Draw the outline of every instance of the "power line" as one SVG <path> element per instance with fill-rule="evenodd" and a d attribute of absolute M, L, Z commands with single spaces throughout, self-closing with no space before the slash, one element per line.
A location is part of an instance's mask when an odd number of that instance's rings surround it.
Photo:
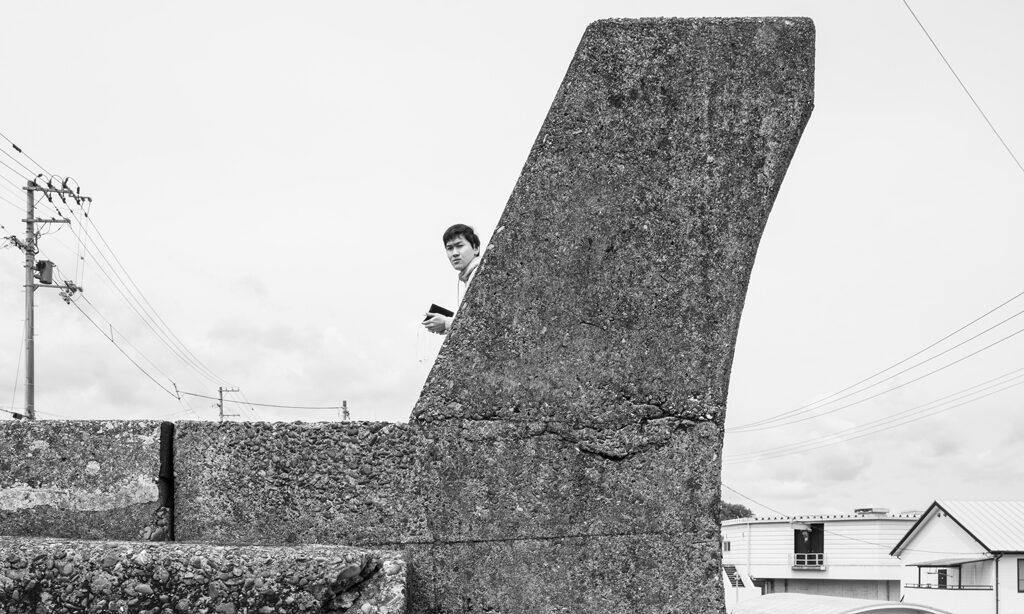
<path fill-rule="evenodd" d="M 0 132 L 0 137 L 7 141 L 17 152 L 25 156 L 29 160 L 35 164 L 47 175 L 52 175 L 52 174 L 19 147 L 10 139 L 4 133 Z"/>
<path fill-rule="evenodd" d="M 976 338 L 1011 319 L 1020 316 L 1024 311 L 1019 312 L 995 325 L 936 355 L 890 377 L 875 383 L 862 389 L 843 396 L 838 396 L 887 372 L 935 347 L 1024 295 L 1022 291 L 924 348 L 897 362 L 857 382 L 814 402 L 803 405 L 794 409 L 779 413 L 774 416 L 731 428 L 729 432 L 744 432 L 750 430 L 760 430 L 755 427 L 780 421 L 790 416 L 801 415 L 815 410 L 867 390 L 879 384 L 940 356 Z"/>
<path fill-rule="evenodd" d="M 165 387 L 124 351 L 116 342 L 112 337 L 108 337 L 112 344 L 140 371 L 148 378 L 159 387 L 173 397 L 177 397 L 175 393 Z M 95 321 L 78 305 L 76 301 L 72 301 L 71 304 L 78 309 L 87 320 L 98 330 L 102 333 L 103 331 Z"/>
<path fill-rule="evenodd" d="M 876 434 L 943 413 L 951 409 L 975 402 L 1017 386 L 1024 385 L 1024 381 L 1006 386 L 1011 381 L 1024 379 L 1024 374 L 1019 374 L 1005 381 L 994 383 L 1012 374 L 1022 372 L 1024 368 L 1019 368 L 997 377 L 928 402 L 869 422 L 854 426 L 814 440 L 800 442 L 739 454 L 723 459 L 724 464 L 737 464 L 780 457 L 838 444 Z M 1006 387 L 973 398 L 966 397 L 1000 386 Z M 958 401 L 964 402 L 940 409 L 944 404 Z M 851 434 L 864 431 L 860 434 L 848 437 L 843 434 Z M 867 430 L 884 425 L 892 425 L 872 430 Z"/>
<path fill-rule="evenodd" d="M 812 415 L 801 418 L 790 419 L 780 416 L 762 421 L 757 424 L 742 425 L 728 430 L 734 433 L 748 432 L 778 428 L 814 419 L 840 411 L 866 402 L 935 374 L 991 348 L 1021 333 L 1024 329 L 1020 329 L 982 348 L 944 365 L 923 375 L 859 400 Z M 790 418 L 818 410 L 837 401 L 842 400 L 869 390 L 882 383 L 893 379 L 917 367 L 927 363 L 973 340 L 1024 313 L 1024 309 L 1006 319 L 931 357 L 875 383 L 822 404 L 816 408 L 787 412 Z"/>
<path fill-rule="evenodd" d="M 722 487 L 759 506 L 776 513 L 782 516 L 788 516 L 788 515 L 775 509 L 752 498 L 732 488 L 723 482 Z"/>
<path fill-rule="evenodd" d="M 116 329 L 113 325 L 85 295 L 81 294 L 80 296 L 96 313 L 99 317 L 106 321 L 111 332 L 110 337 L 111 341 L 114 341 L 113 336 L 114 332 L 119 333 L 124 342 L 134 350 L 153 367 L 153 369 L 169 381 L 174 381 L 164 372 L 136 346 L 120 331 Z"/>
<path fill-rule="evenodd" d="M 734 464 L 772 459 L 793 454 L 808 452 L 812 450 L 834 445 L 870 436 L 906 425 L 980 400 L 1018 386 L 1024 385 L 1024 380 L 978 397 L 961 402 L 956 404 L 933 412 L 929 414 L 908 419 L 896 424 L 842 439 L 838 441 L 821 441 L 821 443 L 809 442 L 807 446 L 801 449 L 765 455 L 761 457 L 751 458 L 729 463 Z"/>
<path fill-rule="evenodd" d="M 303 406 L 285 405 L 262 403 L 224 399 L 225 402 L 230 402 L 240 404 L 247 404 L 253 406 L 285 409 L 320 410 L 339 410 L 343 406 Z M 220 397 L 215 397 L 201 394 L 183 391 L 179 394 L 218 401 Z"/>
<path fill-rule="evenodd" d="M 23 168 L 28 172 L 31 177 L 37 175 L 37 171 L 29 168 L 25 165 L 13 155 L 6 151 L 7 150 L 0 149 L 0 153 L 2 153 L 10 158 L 10 159 Z"/>
<path fill-rule="evenodd" d="M 28 182 L 30 179 L 30 177 L 22 175 L 21 172 L 1 160 L 0 161 L 0 165 L 4 166 L 12 171 L 24 181 Z"/>
<path fill-rule="evenodd" d="M 753 430 L 763 430 L 777 428 L 794 424 L 821 417 L 868 401 L 931 376 L 993 347 L 1022 333 L 1024 329 L 1020 329 L 999 339 L 992 343 L 925 374 L 854 402 L 811 416 L 796 419 L 785 423 L 751 429 L 743 432 L 749 432 Z"/>
<path fill-rule="evenodd" d="M 139 299 L 135 297 L 127 283 L 122 279 L 100 246 L 88 237 L 96 249 L 99 256 L 106 264 L 110 271 L 101 264 L 99 260 L 95 261 L 98 269 L 110 282 L 113 287 L 131 309 L 169 351 L 187 366 L 195 370 L 201 376 L 214 383 L 218 383 L 217 378 L 212 378 L 186 356 L 184 352 L 175 345 L 163 330 L 159 330 L 159 325 L 154 318 Z M 80 239 L 78 233 L 71 229 L 72 234 Z M 87 253 L 93 253 L 86 247 Z M 111 256 L 116 258 L 111 251 Z"/>
<path fill-rule="evenodd" d="M 1013 152 L 970 91 L 950 63 L 935 41 L 911 7 L 907 0 L 902 0 L 903 3 L 947 67 L 971 101 L 975 107 L 1019 169 L 1024 173 L 1024 167 Z"/>
<path fill-rule="evenodd" d="M 225 379 L 220 377 L 215 373 L 193 354 L 188 348 L 170 328 L 148 300 L 110 247 L 99 228 L 94 222 L 92 225 L 95 233 L 103 243 L 136 291 L 153 315 L 170 337 L 177 341 L 178 346 L 191 358 L 193 363 L 208 374 L 213 381 L 218 381 L 221 383 L 228 383 Z"/>

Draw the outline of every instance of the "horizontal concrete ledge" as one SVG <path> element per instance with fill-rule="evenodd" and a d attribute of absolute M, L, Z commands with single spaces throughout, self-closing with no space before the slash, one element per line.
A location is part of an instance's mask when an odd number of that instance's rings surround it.
<path fill-rule="evenodd" d="M 251 613 L 256 614 L 307 612 L 378 614 L 400 614 L 405 612 L 406 590 L 406 564 L 402 554 L 393 551 L 360 549 L 346 546 L 305 545 L 296 547 L 218 546 L 180 543 L 98 542 L 0 537 L 0 601 L 8 614 L 91 612 L 144 612 L 150 614 L 169 612 Z"/>

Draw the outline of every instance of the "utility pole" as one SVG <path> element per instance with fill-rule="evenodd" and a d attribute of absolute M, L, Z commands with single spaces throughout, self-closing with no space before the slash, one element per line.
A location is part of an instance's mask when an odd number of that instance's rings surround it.
<path fill-rule="evenodd" d="M 240 388 L 228 388 L 218 387 L 219 399 L 218 403 L 219 415 L 219 421 L 223 422 L 226 417 L 239 417 L 239 414 L 224 414 L 224 401 L 223 396 L 224 392 L 238 392 Z"/>
<path fill-rule="evenodd" d="M 36 242 L 34 227 L 35 222 L 34 215 L 35 182 L 30 180 L 26 186 L 27 202 L 26 208 L 25 267 L 25 293 L 26 297 L 25 332 L 26 369 L 25 401 L 26 417 L 30 420 L 35 420 L 34 395 L 34 299 L 35 283 L 34 279 Z"/>
<path fill-rule="evenodd" d="M 26 294 L 25 309 L 25 333 L 26 371 L 25 402 L 26 418 L 33 421 L 36 417 L 34 398 L 35 381 L 34 366 L 34 293 L 37 287 L 57 287 L 62 289 L 61 294 L 65 301 L 70 302 L 70 297 L 81 288 L 69 281 L 63 286 L 52 286 L 52 273 L 53 263 L 46 261 L 39 261 L 43 268 L 39 270 L 38 277 L 42 283 L 35 283 L 37 267 L 35 257 L 38 251 L 35 223 L 71 223 L 67 218 L 35 219 L 35 192 L 41 192 L 52 202 L 51 194 L 56 194 L 66 203 L 65 195 L 69 195 L 80 204 L 82 200 L 90 200 L 67 188 L 66 181 L 57 189 L 48 181 L 46 187 L 41 186 L 33 180 L 28 180 L 26 187 L 26 232 L 24 244 L 14 241 L 25 253 L 25 290 Z"/>

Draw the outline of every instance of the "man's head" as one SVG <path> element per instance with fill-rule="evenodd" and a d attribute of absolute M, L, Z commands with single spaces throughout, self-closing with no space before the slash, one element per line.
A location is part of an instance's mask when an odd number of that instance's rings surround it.
<path fill-rule="evenodd" d="M 443 235 L 443 241 L 449 260 L 454 268 L 461 272 L 479 255 L 480 241 L 472 227 L 462 224 L 457 224 L 448 228 Z"/>

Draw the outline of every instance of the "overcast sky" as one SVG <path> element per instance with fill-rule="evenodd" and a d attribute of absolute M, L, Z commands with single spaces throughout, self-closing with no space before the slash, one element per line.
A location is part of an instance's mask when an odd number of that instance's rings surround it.
<path fill-rule="evenodd" d="M 36 291 L 36 403 L 40 417 L 216 419 L 210 399 L 174 397 L 159 386 L 216 397 L 218 386 L 238 386 L 252 403 L 333 408 L 346 399 L 354 419 L 404 421 L 418 395 L 441 339 L 420 332 L 420 315 L 429 303 L 454 304 L 455 282 L 439 241 L 442 230 L 457 220 L 476 226 L 487 243 L 586 25 L 602 17 L 797 15 L 813 17 L 817 28 L 816 107 L 769 219 L 747 294 L 730 387 L 723 481 L 758 504 L 725 490 L 725 498 L 764 513 L 848 512 L 861 505 L 920 510 L 936 498 L 1024 499 L 1024 386 L 1000 390 L 1024 379 L 1024 342 L 1023 296 L 932 348 L 928 346 L 1023 291 L 1021 244 L 1024 177 L 900 1 L 508 2 L 506 3 L 26 2 L 7 5 L 0 29 L 0 130 L 36 161 L 20 157 L 0 138 L 0 147 L 28 166 L 75 179 L 93 200 L 89 224 L 46 228 L 40 249 L 86 291 L 69 307 L 53 289 Z M 1009 146 L 1024 153 L 1023 7 L 1018 1 L 912 1 L 913 8 Z M 23 255 L 11 246 L 0 251 L 0 408 L 23 407 Z M 1 234 L 23 236 L 23 196 L 0 178 Z M 332 420 L 338 411 L 228 406 L 245 419 Z M 922 420 L 855 439 L 858 427 L 902 416 Z M 866 385 L 897 374 L 874 388 L 834 393 L 924 350 Z M 739 428 L 796 409 L 804 412 L 754 430 Z M 138 370 L 106 336 L 111 336 L 156 382 Z M 0 165 L 0 176 L 20 184 L 18 173 Z M 0 160 L 26 175 L 14 158 L 0 153 Z M 65 215 L 80 214 L 76 206 L 57 204 Z"/>

